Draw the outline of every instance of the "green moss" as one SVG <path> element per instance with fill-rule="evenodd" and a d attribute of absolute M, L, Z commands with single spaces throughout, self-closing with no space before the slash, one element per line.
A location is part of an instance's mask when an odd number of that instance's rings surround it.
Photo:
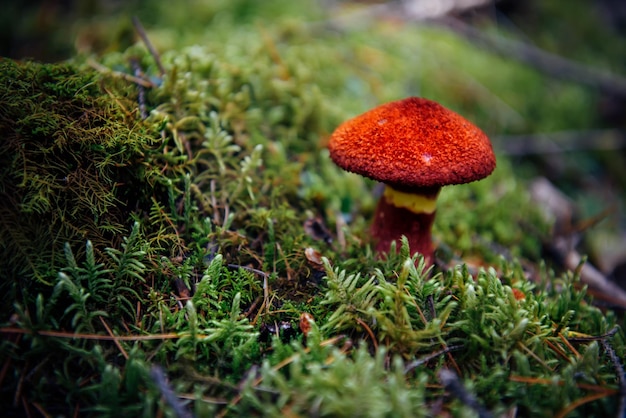
<path fill-rule="evenodd" d="M 600 336 L 619 326 L 620 318 L 592 306 L 575 273 L 547 271 L 541 259 L 540 245 L 550 228 L 529 201 L 524 182 L 515 176 L 510 162 L 500 156 L 496 172 L 484 181 L 442 190 L 434 234 L 443 264 L 428 270 L 404 243 L 385 260 L 374 257 L 367 231 L 376 200 L 372 183 L 334 167 L 325 148 L 325 139 L 339 121 L 383 100 L 417 93 L 439 98 L 488 127 L 516 130 L 515 112 L 493 115 L 493 97 L 482 96 L 481 89 L 446 89 L 443 80 L 454 79 L 461 86 L 489 65 L 498 77 L 481 74 L 480 82 L 501 86 L 530 127 L 566 125 L 567 119 L 538 119 L 519 93 L 545 81 L 536 74 L 471 49 L 464 42 L 429 28 L 390 30 L 374 26 L 349 31 L 339 46 L 336 34 L 301 24 L 292 6 L 279 13 L 283 1 L 255 4 L 255 16 L 277 17 L 278 24 L 256 26 L 244 0 L 225 9 L 197 4 L 215 36 L 195 46 L 163 52 L 166 74 L 160 78 L 150 55 L 139 45 L 101 58 L 105 65 L 130 74 L 129 57 L 136 58 L 157 85 L 146 92 L 147 121 L 138 120 L 135 85 L 75 64 L 47 65 L 1 61 L 2 160 L 3 262 L 6 292 L 0 359 L 10 372 L 2 375 L 1 398 L 19 398 L 11 412 L 23 413 L 23 405 L 38 405 L 50 415 L 175 415 L 175 407 L 161 395 L 172 390 L 199 416 L 299 415 L 360 416 L 468 415 L 467 406 L 439 381 L 438 372 L 444 367 L 455 372 L 468 392 L 496 415 L 516 410 L 520 416 L 554 416 L 590 394 L 605 390 L 606 396 L 576 407 L 571 416 L 604 415 L 616 408 L 619 379 L 599 341 L 573 340 L 576 335 Z M 626 355 L 622 331 L 608 337 L 619 358 Z M 315 318 L 308 335 L 298 329 L 302 312 Z M 583 105 L 556 101 L 550 105 L 565 114 Z M 530 283 L 523 267 L 532 264 L 544 282 Z M 580 88 L 562 85 L 564 97 L 588 97 Z M 154 378 L 154 365 L 167 372 L 168 384 Z M 508 88 L 509 79 L 523 80 L 524 86 Z M 323 261 L 312 259 L 308 247 L 320 252 Z M 154 34 L 161 42 L 172 35 Z M 437 44 L 437 54 L 426 49 Z"/>
<path fill-rule="evenodd" d="M 545 221 L 535 205 L 531 201 L 525 184 L 514 177 L 509 160 L 499 159 L 497 168 L 493 174 L 483 181 L 465 185 L 447 187 L 443 189 L 438 200 L 438 209 L 434 229 L 435 239 L 439 240 L 443 249 L 452 248 L 458 254 L 471 257 L 478 255 L 493 264 L 499 256 L 525 258 L 537 261 L 541 258 L 542 241 L 549 235 L 550 227 Z"/>
<path fill-rule="evenodd" d="M 0 133 L 3 138 L 0 155 L 2 193 L 0 200 L 2 245 L 1 266 L 9 277 L 32 277 L 43 283 L 50 283 L 56 275 L 64 242 L 76 244 L 90 238 L 99 249 L 119 243 L 119 235 L 128 231 L 128 215 L 136 203 L 140 161 L 153 140 L 130 114 L 125 114 L 123 104 L 133 96 L 111 96 L 99 82 L 95 73 L 77 70 L 73 65 L 43 65 L 2 60 L 0 64 L 0 100 L 1 116 Z"/>

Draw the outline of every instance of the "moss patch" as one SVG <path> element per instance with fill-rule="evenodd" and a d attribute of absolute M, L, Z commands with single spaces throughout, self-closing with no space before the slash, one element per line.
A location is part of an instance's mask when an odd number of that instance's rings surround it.
<path fill-rule="evenodd" d="M 210 9 L 211 29 L 224 29 L 210 42 L 163 53 L 166 74 L 160 75 L 151 57 L 140 45 L 102 57 L 101 63 L 123 73 L 132 73 L 131 58 L 149 75 L 154 87 L 145 91 L 146 120 L 139 118 L 137 86 L 112 74 L 95 74 L 76 59 L 72 65 L 2 62 L 0 105 L 2 144 L 2 239 L 5 313 L 2 317 L 0 395 L 14 415 L 39 409 L 50 415 L 175 415 L 187 408 L 199 416 L 301 415 L 364 416 L 468 415 L 464 392 L 496 415 L 516 411 L 520 416 L 605 415 L 617 407 L 620 380 L 607 341 L 619 359 L 626 354 L 618 317 L 592 306 L 575 272 L 554 272 L 542 265 L 540 243 L 549 229 L 528 200 L 523 181 L 514 177 L 510 162 L 500 158 L 495 175 L 482 182 L 442 190 L 434 232 L 442 264 L 428 271 L 404 242 L 397 253 L 381 261 L 373 255 L 367 232 L 375 201 L 374 184 L 334 167 L 325 148 L 326 135 L 343 119 L 385 99 L 421 92 L 472 108 L 478 125 L 492 114 L 479 89 L 445 91 L 442 84 L 419 84 L 444 75 L 440 59 L 426 50 L 417 58 L 406 38 L 428 43 L 435 38 L 455 53 L 479 59 L 463 42 L 432 30 L 407 28 L 400 32 L 378 27 L 381 36 L 373 40 L 366 30 L 350 32 L 339 48 L 336 34 L 293 23 L 291 14 L 271 28 L 255 26 L 242 14 L 247 2 L 238 2 L 219 19 Z M 542 77 L 506 65 L 506 70 L 539 85 Z M 442 368 L 457 374 L 459 385 L 445 384 Z M 540 281 L 528 281 L 527 266 L 531 264 Z M 260 15 L 271 16 L 279 2 L 272 2 Z M 505 121 L 514 113 L 501 109 Z M 232 29 L 235 16 L 242 24 Z"/>

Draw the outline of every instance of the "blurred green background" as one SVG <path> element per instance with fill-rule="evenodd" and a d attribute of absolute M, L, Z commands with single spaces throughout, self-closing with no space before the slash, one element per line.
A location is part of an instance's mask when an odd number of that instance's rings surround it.
<path fill-rule="evenodd" d="M 261 0 L 112 1 L 18 1 L 5 5 L 0 20 L 0 55 L 17 59 L 33 59 L 47 62 L 90 58 L 94 60 L 122 52 L 140 42 L 130 17 L 137 16 L 146 29 L 149 37 L 161 54 L 195 45 L 222 52 L 265 49 L 278 61 L 284 53 L 307 61 L 307 67 L 297 68 L 286 64 L 288 71 L 306 72 L 306 79 L 319 86 L 320 93 L 333 107 L 335 119 L 322 122 L 329 133 L 338 122 L 385 101 L 416 95 L 434 99 L 471 119 L 491 136 L 500 160 L 511 167 L 517 178 L 529 184 L 538 177 L 547 179 L 573 203 L 577 214 L 567 233 L 582 228 L 580 249 L 606 274 L 618 281 L 626 281 L 622 271 L 626 257 L 626 217 L 623 212 L 626 195 L 626 57 L 626 4 L 622 1 L 549 0 L 459 1 L 411 0 L 399 1 Z M 588 229 L 577 224 L 605 212 L 601 222 Z"/>

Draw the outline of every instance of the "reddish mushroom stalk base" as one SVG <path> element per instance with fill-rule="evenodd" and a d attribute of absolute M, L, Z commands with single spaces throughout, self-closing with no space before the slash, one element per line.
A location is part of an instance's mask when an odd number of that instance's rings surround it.
<path fill-rule="evenodd" d="M 418 252 L 424 256 L 427 265 L 432 265 L 434 251 L 431 234 L 431 229 L 435 216 L 437 199 L 439 188 L 402 192 L 386 186 L 385 191 L 377 206 L 373 223 L 371 229 L 372 235 L 376 243 L 376 251 L 380 254 L 385 254 L 389 252 L 391 243 L 396 240 L 398 246 L 402 235 L 406 236 L 412 253 Z"/>

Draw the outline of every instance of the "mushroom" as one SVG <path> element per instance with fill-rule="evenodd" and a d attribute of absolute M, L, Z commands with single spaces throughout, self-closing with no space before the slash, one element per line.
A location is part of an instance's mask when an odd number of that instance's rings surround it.
<path fill-rule="evenodd" d="M 422 253 L 428 265 L 432 264 L 434 251 L 431 236 L 431 230 L 436 210 L 436 200 L 442 186 L 467 183 L 484 178 L 494 170 L 496 162 L 491 144 L 487 136 L 478 128 L 461 116 L 435 102 L 423 98 L 412 97 L 384 104 L 342 123 L 332 134 L 328 146 L 332 160 L 341 168 L 384 183 L 386 187 L 376 209 L 371 231 L 379 254 L 388 253 L 392 242 L 406 236 L 412 251 Z"/>

